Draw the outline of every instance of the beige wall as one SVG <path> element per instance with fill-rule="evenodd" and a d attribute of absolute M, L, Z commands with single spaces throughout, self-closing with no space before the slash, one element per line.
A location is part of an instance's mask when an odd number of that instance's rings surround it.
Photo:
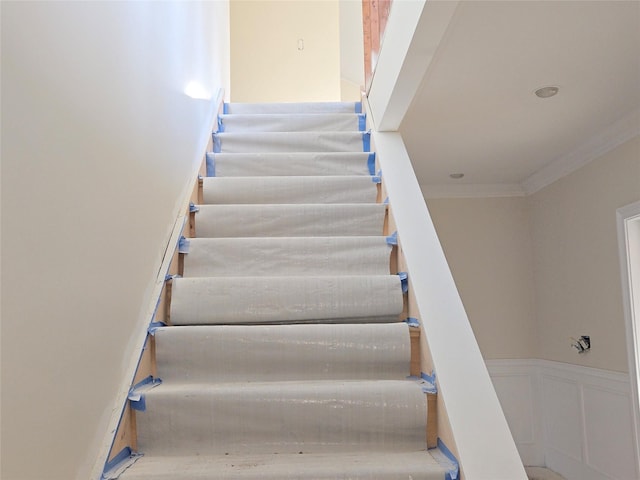
<path fill-rule="evenodd" d="M 536 340 L 531 243 L 528 222 L 526 198 L 521 197 L 507 198 L 492 198 L 428 199 L 427 203 L 470 321 L 484 358 L 488 359 L 509 358 L 532 358 L 536 352 Z"/>
<path fill-rule="evenodd" d="M 539 354 L 540 358 L 623 372 L 628 371 L 616 225 L 616 209 L 640 199 L 640 137 L 636 137 L 577 171 L 559 180 L 529 197 L 529 203 L 534 252 Z M 591 335 L 592 349 L 588 354 L 578 355 L 569 345 L 569 336 Z"/>
<path fill-rule="evenodd" d="M 281 0 L 232 0 L 230 9 L 231 21 L 231 100 L 235 102 L 306 101 L 340 101 L 340 80 L 339 5 L 338 0 L 285 1 Z M 304 39 L 304 50 L 298 50 L 298 39 Z"/>
<path fill-rule="evenodd" d="M 479 344 L 485 358 L 538 358 L 622 372 L 628 371 L 616 225 L 616 209 L 640 199 L 640 138 L 636 137 L 580 169 L 528 197 L 453 199 L 427 199 L 428 205 Z M 590 334 L 592 342 L 592 351 L 581 356 L 571 347 L 569 338 Z"/>
<path fill-rule="evenodd" d="M 226 85 L 228 57 L 228 4 L 220 2 L 2 2 L 2 349 L 2 457 L 0 477 L 4 480 L 87 480 L 107 432 L 107 423 L 119 399 L 118 392 L 129 379 L 125 375 L 136 355 L 134 341 L 144 332 L 152 289 L 172 227 L 207 140 L 218 88 Z M 197 81 L 214 95 L 212 100 L 194 100 L 182 92 L 189 81 Z"/>

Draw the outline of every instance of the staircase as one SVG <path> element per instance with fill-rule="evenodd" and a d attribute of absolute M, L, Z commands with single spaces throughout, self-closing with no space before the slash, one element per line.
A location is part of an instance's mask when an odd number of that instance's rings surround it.
<path fill-rule="evenodd" d="M 380 193 L 380 177 L 376 175 L 374 154 L 370 154 L 364 118 L 353 103 L 314 104 L 226 104 L 215 139 L 215 153 L 207 154 L 207 176 L 202 181 L 202 204 L 192 207 L 192 237 L 181 241 L 181 277 L 172 279 L 168 325 L 155 329 L 155 360 L 158 379 L 135 390 L 137 449 L 144 455 L 118 477 L 125 480 L 172 479 L 436 479 L 455 478 L 455 467 L 438 448 L 427 449 L 428 408 L 424 382 L 410 375 L 411 359 L 419 358 L 406 321 L 406 279 L 395 271 L 395 238 L 384 231 L 389 215 Z"/>

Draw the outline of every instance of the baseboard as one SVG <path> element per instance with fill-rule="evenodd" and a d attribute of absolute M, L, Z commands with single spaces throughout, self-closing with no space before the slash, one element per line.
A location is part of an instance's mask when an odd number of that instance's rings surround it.
<path fill-rule="evenodd" d="M 545 466 L 561 474 L 568 480 L 628 480 L 640 478 L 632 427 L 632 402 L 629 378 L 627 374 L 544 360 L 527 359 L 523 360 L 490 360 L 486 363 L 524 465 Z"/>

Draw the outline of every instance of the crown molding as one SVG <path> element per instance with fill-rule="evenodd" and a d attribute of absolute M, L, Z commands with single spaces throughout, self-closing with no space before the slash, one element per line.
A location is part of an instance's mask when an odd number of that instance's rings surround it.
<path fill-rule="evenodd" d="M 420 186 L 425 199 L 450 198 L 476 198 L 499 197 L 521 197 L 526 195 L 526 193 L 520 184 L 466 184 L 446 185 L 422 184 Z"/>
<path fill-rule="evenodd" d="M 592 137 L 586 142 L 578 146 L 568 153 L 558 158 L 531 175 L 522 182 L 521 187 L 527 196 L 532 194 L 582 167 L 632 138 L 640 134 L 640 108 L 636 108 Z"/>

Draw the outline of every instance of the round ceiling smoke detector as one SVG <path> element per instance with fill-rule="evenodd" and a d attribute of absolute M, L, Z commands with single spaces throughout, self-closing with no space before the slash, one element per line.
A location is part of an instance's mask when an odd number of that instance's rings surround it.
<path fill-rule="evenodd" d="M 464 174 L 462 173 L 453 173 L 448 176 L 453 179 L 460 179 L 464 177 Z"/>
<path fill-rule="evenodd" d="M 546 86 L 548 87 L 543 87 L 538 89 L 533 93 L 540 98 L 547 98 L 555 96 L 559 91 L 559 87 L 553 86 Z"/>

